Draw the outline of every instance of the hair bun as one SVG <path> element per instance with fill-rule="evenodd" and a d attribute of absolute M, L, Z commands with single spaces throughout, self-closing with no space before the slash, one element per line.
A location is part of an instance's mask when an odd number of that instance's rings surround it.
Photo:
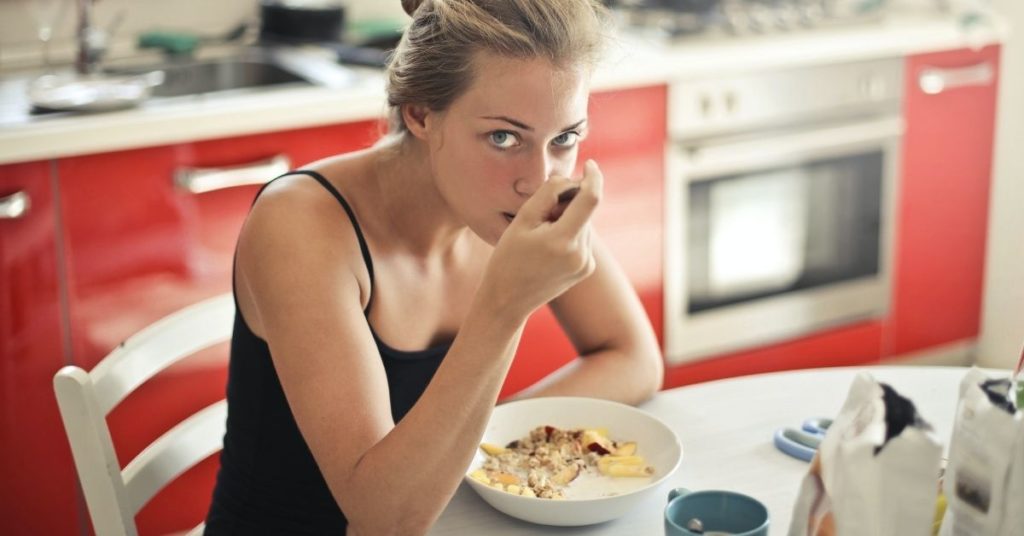
<path fill-rule="evenodd" d="M 412 16 L 415 11 L 423 2 L 423 0 L 401 0 L 402 5 L 407 14 Z"/>

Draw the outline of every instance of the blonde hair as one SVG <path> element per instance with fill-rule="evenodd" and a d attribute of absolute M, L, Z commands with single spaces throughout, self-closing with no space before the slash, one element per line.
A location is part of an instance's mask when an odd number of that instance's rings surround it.
<path fill-rule="evenodd" d="M 480 51 L 514 59 L 544 58 L 557 67 L 567 68 L 579 64 L 592 68 L 598 61 L 610 21 L 607 10 L 598 0 L 402 0 L 403 7 L 413 18 L 388 63 L 386 89 L 389 112 L 389 133 L 402 137 L 408 130 L 401 114 L 402 105 L 420 103 L 435 111 L 444 111 L 473 82 L 472 60 Z"/>

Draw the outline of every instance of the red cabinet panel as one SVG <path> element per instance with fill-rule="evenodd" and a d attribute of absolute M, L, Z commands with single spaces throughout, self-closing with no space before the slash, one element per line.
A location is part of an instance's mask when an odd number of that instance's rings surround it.
<path fill-rule="evenodd" d="M 579 164 L 592 157 L 599 164 L 605 177 L 604 199 L 595 216 L 595 228 L 623 268 L 636 289 L 660 340 L 662 331 L 662 248 L 664 161 L 667 92 L 665 85 L 592 94 L 589 106 L 589 137 L 581 146 Z M 516 356 L 501 394 L 507 396 L 521 390 L 570 361 L 577 355 L 550 310 L 545 308 L 535 313 L 526 326 Z"/>
<path fill-rule="evenodd" d="M 89 370 L 127 336 L 161 317 L 188 304 L 231 289 L 232 256 L 236 237 L 258 187 L 245 186 L 194 194 L 174 186 L 174 171 L 181 167 L 234 167 L 285 154 L 295 167 L 338 152 L 363 148 L 377 139 L 377 122 L 357 123 L 76 157 L 58 160 L 62 224 L 65 235 L 72 354 L 75 363 Z M 225 395 L 227 344 L 178 364 L 135 392 L 111 413 L 108 418 L 122 466 L 175 422 Z M 160 534 L 189 528 L 206 513 L 217 464 L 213 458 L 193 470 L 158 495 L 137 516 L 141 534 Z M 187 397 L 182 394 L 182 385 L 188 385 Z"/>
<path fill-rule="evenodd" d="M 68 362 L 68 349 L 64 347 L 65 334 L 60 311 L 61 292 L 53 181 L 49 161 L 0 166 L 0 200 L 22 192 L 30 204 L 20 217 L 0 217 L 0 406 L 0 473 L 4 482 L 0 489 L 0 517 L 4 534 L 72 534 L 79 530 L 76 493 L 76 476 L 52 388 L 52 377 L 57 370 Z"/>
<path fill-rule="evenodd" d="M 987 63 L 997 74 L 1000 47 L 992 46 L 978 51 L 962 50 L 914 56 L 907 60 L 905 107 L 906 129 L 898 212 L 893 306 L 889 327 L 886 355 L 896 355 L 977 335 L 979 331 L 996 100 L 998 83 L 996 73 L 989 82 L 948 88 L 937 94 L 926 94 L 919 85 L 919 78 L 926 69 L 966 69 Z"/>
<path fill-rule="evenodd" d="M 823 332 L 810 336 L 752 350 L 735 353 L 670 368 L 666 370 L 664 387 L 669 388 L 730 377 L 769 372 L 806 368 L 865 365 L 877 363 L 881 353 L 884 325 L 879 321 L 870 321 Z"/>

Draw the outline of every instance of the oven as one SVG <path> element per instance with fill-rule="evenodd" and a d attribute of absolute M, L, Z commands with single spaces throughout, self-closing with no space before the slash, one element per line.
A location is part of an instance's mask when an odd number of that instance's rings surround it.
<path fill-rule="evenodd" d="M 665 254 L 665 357 L 672 364 L 781 341 L 830 327 L 885 315 L 890 301 L 896 184 L 901 133 L 902 61 L 894 59 L 735 75 L 673 83 L 670 89 L 669 114 L 670 142 L 667 156 Z"/>

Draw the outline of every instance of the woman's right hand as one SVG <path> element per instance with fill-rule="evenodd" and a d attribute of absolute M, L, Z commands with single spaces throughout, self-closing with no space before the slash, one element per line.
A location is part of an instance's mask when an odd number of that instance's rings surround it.
<path fill-rule="evenodd" d="M 481 287 L 487 299 L 503 313 L 523 318 L 539 307 L 555 298 L 592 273 L 596 265 L 591 247 L 591 218 L 602 196 L 603 177 L 596 163 L 589 159 L 584 166 L 584 177 L 578 181 L 563 177 L 551 177 L 523 205 L 496 245 Z M 577 186 L 579 191 L 566 207 L 559 206 L 559 195 Z"/>

